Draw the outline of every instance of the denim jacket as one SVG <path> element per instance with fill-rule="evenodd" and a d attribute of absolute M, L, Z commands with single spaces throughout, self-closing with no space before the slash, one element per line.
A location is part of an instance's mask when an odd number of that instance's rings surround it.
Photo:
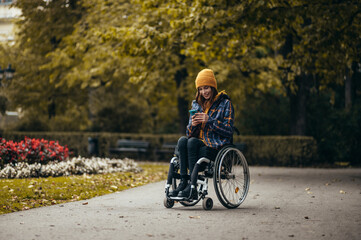
<path fill-rule="evenodd" d="M 230 143 L 232 138 L 233 133 L 234 115 L 234 109 L 230 99 L 226 93 L 223 91 L 216 96 L 216 99 L 212 105 L 206 113 L 208 114 L 209 118 L 206 124 L 200 124 L 196 126 L 191 126 L 191 116 L 186 131 L 187 137 L 195 137 L 199 138 L 204 142 L 206 146 L 214 148 L 218 150 L 223 146 Z M 192 109 L 197 110 L 197 112 L 204 112 L 201 106 L 194 100 L 192 103 Z"/>

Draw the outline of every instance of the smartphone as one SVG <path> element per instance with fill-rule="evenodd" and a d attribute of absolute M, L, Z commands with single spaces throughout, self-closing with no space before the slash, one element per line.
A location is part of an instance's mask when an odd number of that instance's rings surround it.
<path fill-rule="evenodd" d="M 191 113 L 190 114 L 190 116 L 192 116 L 198 111 L 193 109 L 188 111 Z"/>

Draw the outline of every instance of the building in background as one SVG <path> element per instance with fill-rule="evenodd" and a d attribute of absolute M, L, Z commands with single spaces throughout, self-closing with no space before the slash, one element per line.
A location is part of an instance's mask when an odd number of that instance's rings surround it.
<path fill-rule="evenodd" d="M 20 17 L 21 13 L 20 9 L 15 8 L 10 6 L 12 3 L 16 1 L 17 0 L 0 0 L 0 42 L 12 42 L 14 41 L 15 29 L 15 20 L 19 17 Z"/>
<path fill-rule="evenodd" d="M 15 0 L 0 0 L 0 44 L 5 43 L 12 44 L 14 41 L 15 31 L 16 31 L 15 27 L 15 23 L 16 19 L 20 17 L 21 13 L 20 9 L 15 8 L 10 6 Z M 6 111 L 5 117 L 0 114 L 0 129 L 3 129 L 9 126 L 18 121 L 19 117 L 17 111 Z M 1 66 L 3 68 L 7 66 Z M 4 91 L 2 88 L 0 91 Z"/>

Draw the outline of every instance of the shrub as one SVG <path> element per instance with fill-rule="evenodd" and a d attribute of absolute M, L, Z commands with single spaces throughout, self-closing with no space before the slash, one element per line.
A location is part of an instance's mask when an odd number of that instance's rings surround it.
<path fill-rule="evenodd" d="M 133 160 L 127 159 L 122 160 L 118 159 L 100 158 L 84 158 L 80 156 L 76 158 L 75 157 L 67 161 L 58 162 L 56 161 L 51 161 L 46 164 L 35 163 L 33 164 L 29 164 L 25 162 L 21 162 L 15 165 L 6 164 L 4 168 L 0 170 L 0 178 L 24 178 L 47 177 L 54 177 L 74 175 L 89 174 L 116 173 L 114 172 L 140 172 L 141 168 Z"/>
<path fill-rule="evenodd" d="M 50 161 L 63 161 L 69 158 L 69 150 L 67 146 L 62 146 L 56 141 L 50 141 L 42 139 L 38 139 L 25 137 L 25 139 L 18 142 L 12 141 L 14 140 L 7 141 L 3 138 L 0 139 L 0 168 L 6 164 L 14 164 L 18 162 L 26 162 L 30 164 L 35 163 L 47 164 Z"/>
<path fill-rule="evenodd" d="M 245 153 L 247 160 L 250 165 L 296 166 L 311 166 L 319 163 L 317 152 L 317 143 L 313 137 L 301 136 L 238 136 L 234 135 L 234 143 L 247 143 L 247 150 Z M 150 145 L 149 153 L 145 154 L 146 158 L 141 160 L 165 161 L 169 162 L 172 156 L 172 152 L 165 156 L 161 156 L 157 155 L 156 150 L 160 148 L 162 144 L 167 142 L 176 143 L 181 135 L 177 134 L 165 134 L 161 135 L 153 134 L 107 133 L 101 132 L 96 133 L 83 132 L 3 132 L 4 137 L 15 139 L 22 139 L 24 135 L 30 136 L 36 138 L 51 138 L 56 139 L 61 143 L 66 143 L 75 156 L 82 155 L 80 156 L 89 157 L 87 149 L 88 145 L 88 138 L 98 138 L 99 157 L 119 158 L 119 156 L 113 156 L 109 154 L 109 147 L 115 147 L 117 139 L 128 139 L 149 141 Z M 130 157 L 127 152 L 123 157 Z"/>
<path fill-rule="evenodd" d="M 313 137 L 301 136 L 238 136 L 233 139 L 237 142 L 243 142 L 247 144 L 247 150 L 245 153 L 247 160 L 250 165 L 282 166 L 310 166 L 318 164 L 317 145 L 316 141 Z"/>

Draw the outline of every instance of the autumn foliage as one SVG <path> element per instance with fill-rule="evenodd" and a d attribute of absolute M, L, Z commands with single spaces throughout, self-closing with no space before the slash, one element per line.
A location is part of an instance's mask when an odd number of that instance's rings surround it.
<path fill-rule="evenodd" d="M 6 164 L 16 164 L 17 162 L 38 163 L 45 164 L 51 161 L 63 161 L 69 158 L 69 150 L 67 146 L 62 146 L 56 141 L 50 141 L 42 139 L 32 139 L 25 136 L 25 139 L 19 142 L 15 142 L 11 140 L 7 141 L 5 138 L 0 138 L 0 167 Z"/>

